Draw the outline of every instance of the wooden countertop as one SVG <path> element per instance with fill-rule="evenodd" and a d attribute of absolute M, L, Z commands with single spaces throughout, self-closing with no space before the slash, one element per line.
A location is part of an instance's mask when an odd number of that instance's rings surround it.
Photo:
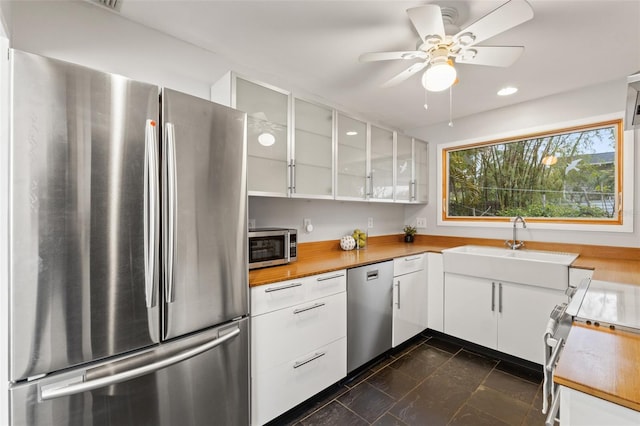
<path fill-rule="evenodd" d="M 557 366 L 554 377 L 554 382 L 571 388 L 635 410 L 640 412 L 640 335 L 621 331 L 611 331 L 607 329 L 594 330 L 593 326 L 574 323 Z"/>
<path fill-rule="evenodd" d="M 640 336 L 620 331 L 613 331 L 578 325 L 572 328 L 559 362 L 554 381 L 560 384 L 635 410 L 640 412 Z M 443 249 L 470 244 L 504 247 L 502 240 L 439 236 L 417 235 L 415 243 L 404 243 L 402 235 L 370 237 L 366 249 L 358 251 L 342 251 L 337 241 L 299 244 L 299 261 L 286 265 L 249 271 L 249 286 L 256 286 L 378 262 L 404 256 L 426 252 L 439 252 Z M 640 249 L 600 246 L 553 243 L 527 242 L 526 248 L 536 250 L 546 250 L 577 253 L 581 255 L 573 262 L 572 267 L 594 270 L 593 279 L 640 285 Z"/>
<path fill-rule="evenodd" d="M 249 271 L 249 283 L 251 287 L 369 264 L 404 256 L 426 252 L 439 252 L 443 249 L 470 244 L 504 247 L 504 241 L 498 240 L 472 238 L 417 235 L 414 243 L 404 243 L 402 234 L 385 236 L 369 237 L 367 248 L 360 250 L 344 251 L 340 249 L 338 241 L 326 241 L 300 244 L 298 250 L 298 260 L 291 264 Z M 526 248 L 536 250 L 547 250 L 581 254 L 571 266 L 586 269 L 594 269 L 594 279 L 640 285 L 640 249 L 553 243 L 527 242 Z"/>

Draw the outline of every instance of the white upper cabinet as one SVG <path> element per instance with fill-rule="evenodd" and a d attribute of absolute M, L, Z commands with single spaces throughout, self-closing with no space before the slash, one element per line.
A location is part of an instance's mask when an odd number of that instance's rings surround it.
<path fill-rule="evenodd" d="M 235 108 L 248 113 L 247 124 L 247 183 L 249 195 L 266 195 L 287 196 L 289 192 L 290 179 L 288 135 L 289 121 L 289 93 L 264 86 L 236 77 L 235 86 Z"/>
<path fill-rule="evenodd" d="M 341 113 L 337 114 L 337 171 L 336 175 L 337 187 L 336 198 L 347 199 L 358 199 L 362 200 L 367 198 L 367 123 L 347 116 Z"/>
<path fill-rule="evenodd" d="M 395 200 L 401 202 L 424 203 L 428 202 L 428 143 L 405 135 L 398 134 L 396 146 L 396 173 Z"/>
<path fill-rule="evenodd" d="M 426 203 L 428 194 L 427 165 L 428 147 L 427 143 L 343 114 L 330 107 L 295 97 L 288 91 L 240 77 L 229 71 L 211 87 L 211 100 L 247 112 L 247 193 L 252 196 L 267 196 L 409 203 Z"/>
<path fill-rule="evenodd" d="M 393 201 L 394 197 L 393 170 L 394 162 L 393 152 L 394 142 L 394 133 L 393 131 L 370 125 L 370 156 L 368 182 L 368 198 L 371 200 L 380 200 Z"/>
<path fill-rule="evenodd" d="M 292 149 L 293 166 L 292 170 L 293 182 L 291 190 L 292 196 L 307 198 L 334 198 L 333 183 L 333 110 L 325 106 L 312 103 L 296 98 L 294 102 L 294 137 Z"/>
<path fill-rule="evenodd" d="M 396 162 L 396 179 L 395 196 L 397 201 L 407 202 L 412 201 L 413 183 L 413 139 L 405 135 L 398 134 L 397 137 Z"/>
<path fill-rule="evenodd" d="M 419 203 L 428 203 L 428 143 L 420 140 L 414 139 L 414 180 L 415 184 L 412 201 Z"/>

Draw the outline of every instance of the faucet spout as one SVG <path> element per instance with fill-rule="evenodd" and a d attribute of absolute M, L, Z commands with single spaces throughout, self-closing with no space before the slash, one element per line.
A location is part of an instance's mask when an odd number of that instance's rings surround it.
<path fill-rule="evenodd" d="M 517 223 L 520 222 L 522 223 L 522 227 L 527 228 L 525 219 L 519 215 L 514 218 L 513 225 L 513 237 L 512 241 L 505 241 L 505 245 L 506 245 L 513 250 L 519 249 L 525 245 L 524 241 L 517 241 Z"/>

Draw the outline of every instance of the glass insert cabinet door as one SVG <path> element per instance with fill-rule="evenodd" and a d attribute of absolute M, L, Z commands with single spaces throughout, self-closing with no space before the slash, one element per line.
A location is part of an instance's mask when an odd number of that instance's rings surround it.
<path fill-rule="evenodd" d="M 298 99 L 294 99 L 294 133 L 293 154 L 294 159 L 292 196 L 300 196 L 326 198 L 333 198 L 333 147 L 332 143 L 333 123 L 333 109 Z"/>
<path fill-rule="evenodd" d="M 357 199 L 366 199 L 367 195 L 366 192 L 367 169 L 366 165 L 367 155 L 366 149 L 367 145 L 367 126 L 366 122 L 360 121 L 339 113 L 337 119 L 337 197 Z"/>
<path fill-rule="evenodd" d="M 394 163 L 393 154 L 393 143 L 394 135 L 393 131 L 380 128 L 372 125 L 370 139 L 370 170 L 368 188 L 369 192 L 368 197 L 374 200 L 393 200 L 394 196 L 393 179 L 393 167 Z"/>
<path fill-rule="evenodd" d="M 414 139 L 414 165 L 415 169 L 414 173 L 415 185 L 413 196 L 413 201 L 420 203 L 426 203 L 428 200 L 428 143 L 420 140 Z"/>
<path fill-rule="evenodd" d="M 412 201 L 413 189 L 413 139 L 409 136 L 398 134 L 396 144 L 396 181 L 395 196 L 397 201 Z"/>
<path fill-rule="evenodd" d="M 236 78 L 236 108 L 247 113 L 247 168 L 248 172 L 247 181 L 248 191 L 257 193 L 287 196 L 289 191 L 288 142 L 288 107 L 289 93 L 272 89 L 256 84 L 240 78 Z"/>

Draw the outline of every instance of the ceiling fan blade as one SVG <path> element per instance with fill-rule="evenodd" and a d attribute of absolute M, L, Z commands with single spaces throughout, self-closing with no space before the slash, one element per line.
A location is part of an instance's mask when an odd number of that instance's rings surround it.
<path fill-rule="evenodd" d="M 465 53 L 455 58 L 456 63 L 477 65 L 481 65 L 501 67 L 508 67 L 514 63 L 521 55 L 524 51 L 524 47 L 520 46 L 474 46 L 465 50 Z"/>
<path fill-rule="evenodd" d="M 420 37 L 423 43 L 428 35 L 437 35 L 444 39 L 445 31 L 440 6 L 434 5 L 427 5 L 408 9 L 407 13 L 412 23 Z"/>
<path fill-rule="evenodd" d="M 414 64 L 386 82 L 380 87 L 386 88 L 391 87 L 400 83 L 404 81 L 413 75 L 419 72 L 427 66 L 428 62 L 423 62 Z"/>
<path fill-rule="evenodd" d="M 521 24 L 533 18 L 534 14 L 533 10 L 526 0 L 511 0 L 478 20 L 455 35 L 453 39 L 457 39 L 466 33 L 470 33 L 474 36 L 473 41 L 468 45 L 474 45 L 516 26 Z"/>
<path fill-rule="evenodd" d="M 397 51 L 393 52 L 374 52 L 366 53 L 362 54 L 359 58 L 360 62 L 382 61 L 387 60 L 410 59 L 426 59 L 427 55 L 425 51 Z"/>

